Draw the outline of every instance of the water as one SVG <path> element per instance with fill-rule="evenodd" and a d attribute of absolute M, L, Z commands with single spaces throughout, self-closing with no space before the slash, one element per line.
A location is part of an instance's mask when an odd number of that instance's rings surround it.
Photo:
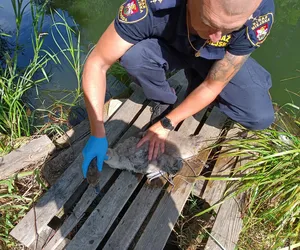
<path fill-rule="evenodd" d="M 275 0 L 276 11 L 275 16 L 275 21 L 271 33 L 263 45 L 253 53 L 253 57 L 272 74 L 273 86 L 271 90 L 271 94 L 274 102 L 276 102 L 282 105 L 293 100 L 296 105 L 300 107 L 300 98 L 288 93 L 285 89 L 300 94 L 300 0 Z M 295 78 L 284 82 L 281 80 L 294 77 Z"/>
<path fill-rule="evenodd" d="M 273 86 L 271 90 L 273 101 L 282 105 L 288 102 L 293 102 L 300 107 L 300 98 L 286 91 L 287 88 L 289 91 L 299 93 L 300 71 L 300 51 L 299 47 L 300 35 L 300 1 L 296 0 L 275 0 L 276 8 L 275 23 L 269 37 L 261 47 L 252 54 L 254 58 L 271 73 L 273 81 Z M 102 0 L 55 0 L 49 5 L 64 15 L 69 23 L 74 26 L 72 19 L 73 17 L 81 32 L 84 50 L 87 51 L 97 42 L 100 36 L 108 25 L 116 15 L 119 7 L 123 0 L 116 0 L 112 1 Z M 64 89 L 69 90 L 76 88 L 76 81 L 75 76 L 65 60 L 61 58 L 63 66 L 58 67 L 54 65 L 50 68 L 53 75 L 51 83 L 43 86 L 40 90 L 58 90 L 62 94 L 60 90 Z M 30 49 L 31 38 L 29 32 L 32 28 L 30 10 L 28 7 L 24 14 L 20 38 L 20 42 L 25 45 L 23 54 L 20 59 L 21 65 L 26 65 L 32 53 Z M 12 9 L 10 0 L 2 0 L 0 3 L 0 27 L 6 32 L 13 34 L 15 31 L 15 18 Z M 51 20 L 50 15 L 46 15 L 43 31 L 49 32 L 51 25 Z M 45 38 L 45 46 L 48 46 L 57 51 L 57 49 L 50 36 Z M 283 79 L 292 78 L 291 80 L 283 81 Z M 29 0 L 24 0 L 25 5 Z M 52 100 L 48 99 L 49 103 Z M 55 96 L 60 95 L 56 93 Z"/>

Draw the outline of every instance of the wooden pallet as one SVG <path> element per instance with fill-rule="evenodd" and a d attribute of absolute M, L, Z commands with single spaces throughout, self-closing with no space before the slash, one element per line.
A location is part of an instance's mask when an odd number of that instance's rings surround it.
<path fill-rule="evenodd" d="M 94 189 L 86 184 L 81 172 L 82 157 L 80 153 L 57 181 L 11 232 L 12 236 L 28 247 L 34 249 L 124 249 L 163 249 L 180 214 L 193 188 L 193 182 L 188 182 L 182 178 L 175 178 L 173 189 L 163 178 L 153 183 L 149 183 L 143 176 L 124 171 L 114 170 L 104 165 L 100 181 L 101 192 L 98 196 Z M 105 124 L 109 144 L 112 145 L 139 132 L 149 120 L 151 113 L 146 99 L 140 90 L 136 90 L 132 95 Z M 216 210 L 218 214 L 212 233 L 227 250 L 234 249 L 241 226 L 241 221 L 237 207 L 233 201 L 228 201 Z M 217 108 L 213 108 L 201 129 L 199 133 L 203 138 L 203 142 L 198 146 L 199 150 L 216 141 L 219 137 L 225 122 L 226 118 Z M 205 188 L 202 195 L 211 205 L 221 197 L 226 187 L 226 183 L 214 181 L 204 186 L 202 182 L 198 183 L 198 188 Z M 205 116 L 206 109 L 198 114 L 185 120 L 178 129 L 188 136 L 196 132 Z M 202 150 L 198 157 L 198 164 L 193 164 L 193 173 L 186 163 L 180 173 L 183 176 L 190 176 L 194 174 L 200 174 L 210 154 L 210 150 Z M 170 78 L 170 83 L 177 91 L 180 100 L 182 99 L 186 86 L 186 80 L 182 71 Z M 214 173 L 222 173 L 227 174 L 232 164 L 224 172 L 223 167 L 227 163 L 223 160 L 219 160 L 213 169 Z M 213 240 L 209 240 L 205 249 L 222 249 Z M 51 220 L 60 217 L 60 223 L 54 230 L 48 225 Z M 80 145 L 87 140 L 89 134 L 85 134 Z"/>

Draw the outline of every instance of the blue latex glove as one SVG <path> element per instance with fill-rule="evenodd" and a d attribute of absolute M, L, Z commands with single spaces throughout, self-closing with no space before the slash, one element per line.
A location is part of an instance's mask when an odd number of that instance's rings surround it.
<path fill-rule="evenodd" d="M 103 163 L 103 161 L 108 159 L 108 156 L 106 155 L 108 148 L 108 143 L 106 137 L 98 138 L 94 136 L 90 136 L 90 137 L 82 152 L 84 158 L 82 166 L 82 170 L 84 178 L 86 178 L 87 172 L 91 161 L 96 157 L 97 157 L 97 165 L 98 171 L 102 171 Z"/>

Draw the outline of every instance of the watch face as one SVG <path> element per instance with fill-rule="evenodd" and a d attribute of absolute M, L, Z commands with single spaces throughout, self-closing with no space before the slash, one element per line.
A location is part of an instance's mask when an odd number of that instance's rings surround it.
<path fill-rule="evenodd" d="M 163 117 L 161 120 L 162 126 L 167 129 L 171 130 L 175 129 L 174 128 L 171 123 L 171 122 L 167 117 Z"/>

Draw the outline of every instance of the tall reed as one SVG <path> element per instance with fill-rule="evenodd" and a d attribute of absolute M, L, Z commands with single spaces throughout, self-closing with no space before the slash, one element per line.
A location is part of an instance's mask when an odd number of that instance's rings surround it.
<path fill-rule="evenodd" d="M 14 52 L 12 56 L 7 52 L 5 52 L 5 66 L 0 68 L 0 87 L 1 91 L 0 104 L 0 134 L 9 135 L 10 140 L 11 147 L 14 139 L 24 136 L 30 136 L 31 129 L 30 122 L 31 118 L 27 111 L 23 98 L 28 90 L 44 82 L 50 81 L 45 69 L 47 63 L 52 59 L 56 64 L 58 61 L 57 56 L 41 48 L 44 41 L 43 36 L 40 35 L 42 30 L 43 21 L 45 13 L 43 9 L 46 3 L 42 6 L 35 6 L 31 0 L 29 3 L 33 22 L 32 24 L 33 28 L 32 41 L 33 56 L 26 67 L 22 69 L 18 68 L 19 46 L 19 35 L 24 12 L 27 5 L 24 5 L 22 0 L 11 0 L 16 19 L 16 35 Z"/>
<path fill-rule="evenodd" d="M 234 169 L 231 176 L 227 177 L 216 176 L 206 177 L 199 177 L 202 179 L 228 181 L 228 189 L 223 198 L 213 206 L 206 210 L 200 212 L 194 216 L 199 216 L 222 204 L 225 200 L 243 193 L 247 195 L 243 233 L 240 242 L 239 249 L 245 249 L 256 244 L 254 239 L 250 237 L 251 231 L 260 230 L 260 234 L 265 236 L 257 240 L 261 249 L 276 249 L 287 244 L 294 244 L 299 241 L 300 231 L 300 136 L 299 118 L 299 107 L 292 105 L 285 105 L 295 109 L 292 117 L 282 110 L 277 113 L 277 119 L 272 128 L 260 131 L 249 131 L 242 129 L 248 132 L 248 138 L 230 139 L 226 140 L 218 145 L 226 149 L 218 157 L 236 157 L 240 159 L 247 159 L 246 163 L 241 166 Z M 254 237 L 258 237 L 257 231 L 253 233 Z M 263 232 L 268 226 L 271 230 Z"/>

